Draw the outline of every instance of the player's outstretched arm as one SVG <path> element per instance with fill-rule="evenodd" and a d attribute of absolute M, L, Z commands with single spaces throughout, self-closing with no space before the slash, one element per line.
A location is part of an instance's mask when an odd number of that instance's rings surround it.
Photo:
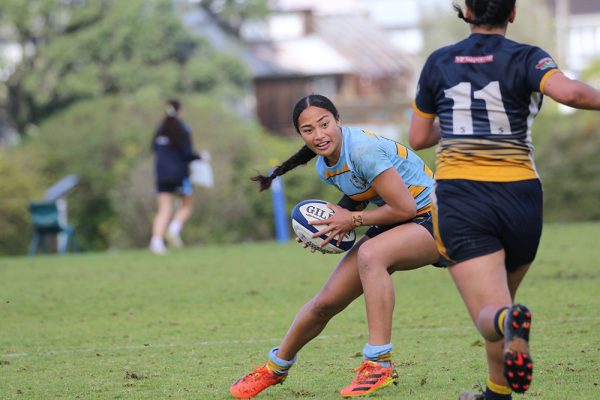
<path fill-rule="evenodd" d="M 543 89 L 545 95 L 562 104 L 572 107 L 580 109 L 600 110 L 600 92 L 592 87 L 580 81 L 574 79 L 570 79 L 561 72 L 558 72 L 549 77 Z"/>

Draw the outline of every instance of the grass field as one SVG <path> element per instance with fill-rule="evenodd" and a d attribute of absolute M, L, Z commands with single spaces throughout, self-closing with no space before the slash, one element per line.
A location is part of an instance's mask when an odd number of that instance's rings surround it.
<path fill-rule="evenodd" d="M 232 246 L 212 246 L 186 249 L 166 257 L 156 257 L 144 251 L 76 255 L 0 258 L 0 399 L 227 399 L 230 384 L 249 369 L 265 362 L 267 350 L 278 344 L 299 307 L 313 295 L 322 284 L 340 256 L 312 254 L 293 244 L 262 243 Z M 600 224 L 573 224 L 569 225 L 546 225 L 538 257 L 517 298 L 533 309 L 532 351 L 536 362 L 534 383 L 526 399 L 600 399 L 600 242 Z M 455 399 L 458 392 L 486 380 L 483 346 L 446 271 L 428 267 L 416 271 L 394 274 L 397 296 L 394 325 L 395 356 L 402 384 L 375 393 L 373 399 Z M 360 361 L 360 351 L 367 338 L 362 298 L 333 320 L 320 337 L 305 347 L 285 383 L 265 391 L 258 399 L 339 399 L 337 391 L 348 383 Z"/>

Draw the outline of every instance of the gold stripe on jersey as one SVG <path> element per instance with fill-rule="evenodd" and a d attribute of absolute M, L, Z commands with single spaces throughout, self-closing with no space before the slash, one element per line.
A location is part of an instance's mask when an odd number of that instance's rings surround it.
<path fill-rule="evenodd" d="M 424 118 L 433 119 L 434 119 L 436 115 L 434 114 L 426 113 L 422 111 L 419 109 L 418 108 L 415 101 L 413 101 L 412 106 L 413 111 L 418 115 Z"/>
<path fill-rule="evenodd" d="M 432 207 L 430 202 L 429 204 L 428 204 L 420 209 L 417 210 L 416 214 L 418 217 L 421 213 L 422 214 L 433 211 L 432 210 Z"/>
<path fill-rule="evenodd" d="M 372 132 L 367 130 L 362 130 L 362 132 L 375 139 L 379 140 L 376 135 Z"/>
<path fill-rule="evenodd" d="M 540 82 L 540 92 L 543 93 L 544 93 L 544 91 L 545 85 L 549 77 L 556 73 L 561 71 L 557 69 L 554 69 L 549 71 L 545 74 Z"/>
<path fill-rule="evenodd" d="M 404 146 L 400 144 L 396 143 L 397 151 L 398 156 L 399 156 L 406 159 L 408 156 L 408 149 Z"/>
<path fill-rule="evenodd" d="M 412 186 L 412 185 L 408 187 L 409 192 L 412 196 L 412 197 L 416 199 L 418 195 L 419 195 L 429 187 L 425 186 Z"/>
<path fill-rule="evenodd" d="M 352 200 L 359 201 L 364 201 L 369 200 L 374 197 L 378 195 L 374 188 L 370 187 L 370 188 L 363 192 L 355 194 L 349 196 Z M 415 198 L 428 188 L 427 186 L 409 186 L 408 189 L 410 194 Z M 426 205 L 424 208 L 418 211 L 418 213 L 425 211 L 421 211 L 427 207 Z"/>
<path fill-rule="evenodd" d="M 494 140 L 484 139 L 441 139 L 437 151 L 435 179 L 466 179 L 479 181 L 500 182 L 508 182 L 532 179 L 538 178 L 531 155 L 531 151 L 528 145 L 516 140 L 498 139 Z"/>
<path fill-rule="evenodd" d="M 325 179 L 328 179 L 334 176 L 336 176 L 349 171 L 349 168 L 347 164 L 344 164 L 344 165 L 341 170 L 335 171 L 325 171 Z"/>
<path fill-rule="evenodd" d="M 376 191 L 371 187 L 369 189 L 363 192 L 348 196 L 353 200 L 358 201 L 364 201 L 369 200 L 377 195 Z"/>
<path fill-rule="evenodd" d="M 424 165 L 424 173 L 431 178 L 433 178 L 433 174 L 434 175 L 432 170 L 426 165 Z"/>

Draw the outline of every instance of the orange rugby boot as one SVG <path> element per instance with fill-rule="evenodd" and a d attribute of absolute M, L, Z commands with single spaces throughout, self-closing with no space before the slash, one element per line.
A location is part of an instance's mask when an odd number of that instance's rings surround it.
<path fill-rule="evenodd" d="M 239 379 L 231 386 L 230 391 L 233 396 L 240 399 L 248 399 L 254 397 L 267 388 L 274 385 L 283 383 L 287 376 L 287 373 L 282 375 L 276 373 L 268 368 L 266 364 L 265 364 Z"/>
<path fill-rule="evenodd" d="M 398 383 L 398 377 L 397 373 L 393 367 L 387 368 L 373 361 L 364 361 L 355 371 L 357 375 L 351 384 L 340 391 L 340 395 L 344 397 L 350 397 L 367 395 L 392 384 L 397 385 Z"/>

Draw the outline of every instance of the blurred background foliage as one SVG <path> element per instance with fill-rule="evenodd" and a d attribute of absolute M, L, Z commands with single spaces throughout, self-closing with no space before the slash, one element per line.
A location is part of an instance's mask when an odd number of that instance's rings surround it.
<path fill-rule="evenodd" d="M 274 239 L 274 227 L 270 192 L 259 193 L 256 184 L 247 179 L 258 172 L 267 173 L 270 168 L 286 159 L 302 145 L 301 138 L 283 138 L 264 131 L 253 118 L 238 112 L 247 101 L 251 79 L 249 72 L 241 60 L 212 48 L 209 43 L 186 32 L 171 0 L 86 1 L 82 0 L 3 0 L 0 4 L 0 26 L 21 43 L 26 55 L 8 81 L 0 83 L 2 107 L 23 135 L 19 146 L 0 149 L 0 255 L 25 253 L 32 235 L 27 208 L 28 202 L 42 197 L 47 187 L 67 174 L 78 174 L 81 183 L 68 195 L 70 224 L 75 226 L 81 247 L 87 251 L 146 246 L 150 235 L 151 221 L 155 208 L 152 155 L 150 145 L 154 127 L 163 116 L 165 99 L 178 96 L 183 102 L 183 118 L 191 124 L 196 149 L 210 151 L 215 175 L 214 189 L 195 188 L 195 211 L 183 234 L 188 244 L 225 243 Z M 550 99 L 534 125 L 537 166 L 545 186 L 545 218 L 549 221 L 600 220 L 598 201 L 600 197 L 600 113 L 577 111 L 564 116 Z M 285 175 L 284 179 L 288 210 L 298 201 L 308 198 L 319 198 L 335 202 L 341 196 L 337 191 L 320 183 L 312 162 Z M 264 14 L 264 7 L 234 9 L 236 1 L 224 2 L 207 2 L 215 13 L 223 11 L 222 19 L 235 21 L 248 13 Z M 429 165 L 433 167 L 434 153 L 431 149 L 420 153 Z M 598 81 L 597 67 L 583 77 Z M 454 17 L 449 24 L 457 25 Z"/>
<path fill-rule="evenodd" d="M 40 181 L 52 182 L 72 173 L 79 175 L 80 183 L 69 195 L 69 220 L 77 229 L 78 239 L 85 250 L 96 250 L 110 248 L 143 247 L 147 244 L 155 205 L 153 157 L 150 147 L 154 126 L 163 117 L 164 97 L 159 90 L 146 89 L 129 96 L 112 96 L 80 102 L 46 120 L 27 137 L 26 144 L 10 151 L 12 159 L 0 164 L 1 171 L 8 181 L 22 182 L 18 188 L 1 188 L 24 193 L 17 199 L 10 195 L 16 208 L 9 213 L 18 215 L 21 226 L 28 226 L 26 202 L 42 196 L 45 185 L 33 184 Z M 183 103 L 183 117 L 192 127 L 195 149 L 210 151 L 215 175 L 215 188 L 195 188 L 196 209 L 183 235 L 189 244 L 238 242 L 273 238 L 271 192 L 258 193 L 258 185 L 248 179 L 258 172 L 267 173 L 273 162 L 281 162 L 300 147 L 301 140 L 292 141 L 266 133 L 255 123 L 242 119 L 210 96 L 190 95 L 180 96 Z M 299 168 L 284 178 L 288 204 L 292 205 L 306 197 L 337 199 L 338 195 L 320 183 L 314 174 L 313 166 Z M 5 250 L 24 253 L 27 243 L 19 231 L 0 231 L 0 243 L 6 234 L 16 239 Z M 21 168 L 15 163 L 18 159 L 39 161 L 38 169 Z M 0 200 L 5 215 L 4 201 Z"/>

